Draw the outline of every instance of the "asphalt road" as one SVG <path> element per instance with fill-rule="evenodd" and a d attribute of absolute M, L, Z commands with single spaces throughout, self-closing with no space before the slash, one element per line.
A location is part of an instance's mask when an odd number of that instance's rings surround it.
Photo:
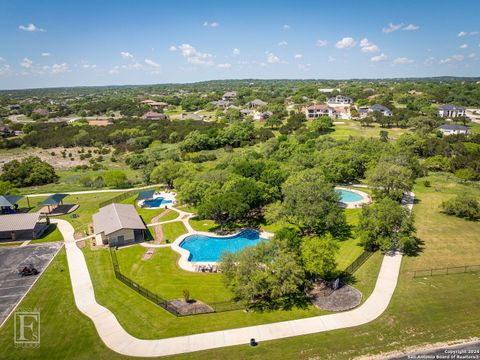
<path fill-rule="evenodd" d="M 18 268 L 23 265 L 31 264 L 42 273 L 63 244 L 61 241 L 20 247 L 8 247 L 0 248 L 0 327 L 18 303 L 30 289 L 40 274 L 29 276 L 20 276 L 18 273 Z"/>

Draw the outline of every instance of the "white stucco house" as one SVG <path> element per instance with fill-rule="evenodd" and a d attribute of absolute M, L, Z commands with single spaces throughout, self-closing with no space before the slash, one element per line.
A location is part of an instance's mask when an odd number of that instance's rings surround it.
<path fill-rule="evenodd" d="M 443 134 L 444 135 L 448 136 L 449 135 L 464 134 L 468 134 L 470 133 L 470 129 L 466 126 L 457 124 L 445 124 L 441 126 L 440 125 L 439 129 Z"/>
<path fill-rule="evenodd" d="M 327 102 L 328 105 L 333 106 L 350 106 L 352 103 L 353 105 L 353 99 L 349 97 L 341 95 L 337 95 L 337 96 L 330 98 Z"/>
<path fill-rule="evenodd" d="M 335 109 L 325 104 L 320 104 L 322 105 L 312 105 L 305 108 L 304 111 L 305 114 L 307 119 L 312 119 L 317 118 L 323 116 L 328 116 L 332 118 L 336 118 L 337 116 Z"/>
<path fill-rule="evenodd" d="M 441 117 L 464 117 L 466 114 L 465 108 L 458 106 L 447 104 L 446 105 L 440 106 L 438 109 L 438 115 Z"/>

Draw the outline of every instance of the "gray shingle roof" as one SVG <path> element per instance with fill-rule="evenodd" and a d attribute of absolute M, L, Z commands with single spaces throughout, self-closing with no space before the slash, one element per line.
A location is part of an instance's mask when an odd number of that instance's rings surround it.
<path fill-rule="evenodd" d="M 117 204 L 113 203 L 99 209 L 99 212 L 93 215 L 94 232 L 98 234 L 103 232 L 107 235 L 122 229 L 146 229 L 145 225 L 135 209 L 133 205 L 125 204 Z"/>
<path fill-rule="evenodd" d="M 441 126 L 440 125 L 439 129 L 446 130 L 460 130 L 467 131 L 470 129 L 466 126 L 457 124 L 445 124 Z"/>
<path fill-rule="evenodd" d="M 446 111 L 453 110 L 464 110 L 466 109 L 462 107 L 449 104 L 447 104 L 437 108 L 440 110 L 448 110 Z"/>
<path fill-rule="evenodd" d="M 0 215 L 0 232 L 18 231 L 25 230 L 33 230 L 38 222 L 40 215 L 39 213 L 22 213 L 19 214 Z"/>

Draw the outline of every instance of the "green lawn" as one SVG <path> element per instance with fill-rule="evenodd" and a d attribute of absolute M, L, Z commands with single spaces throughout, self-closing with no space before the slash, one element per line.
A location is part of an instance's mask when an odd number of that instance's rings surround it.
<path fill-rule="evenodd" d="M 167 223 L 162 225 L 164 235 L 164 239 L 167 243 L 175 241 L 180 235 L 187 233 L 187 230 L 184 225 L 181 221 L 177 221 L 175 222 Z"/>
<path fill-rule="evenodd" d="M 49 242 L 59 241 L 63 241 L 64 239 L 56 224 L 50 224 L 46 231 L 44 232 L 40 238 L 31 241 L 30 244 Z"/>
<path fill-rule="evenodd" d="M 438 267 L 468 263 L 478 263 L 479 243 L 479 224 L 441 214 L 438 207 L 441 202 L 462 191 L 471 191 L 478 196 L 480 191 L 477 187 L 464 185 L 445 175 L 434 175 L 428 177 L 432 184 L 432 188 L 425 188 L 419 180 L 414 189 L 419 200 L 414 209 L 418 237 L 424 242 L 422 251 L 417 257 L 404 257 L 398 285 L 389 308 L 379 319 L 360 327 L 260 343 L 258 347 L 252 348 L 246 345 L 218 349 L 174 357 L 180 359 L 321 359 L 325 358 L 341 360 L 435 342 L 456 340 L 478 336 L 480 325 L 480 310 L 478 306 L 480 273 L 472 273 L 412 279 L 411 270 L 432 266 Z M 99 339 L 91 322 L 75 309 L 63 249 L 57 258 L 23 302 L 20 308 L 38 308 L 42 315 L 42 343 L 40 349 L 15 349 L 11 336 L 14 322 L 10 319 L 0 331 L 0 345 L 3 357 L 7 359 L 69 358 L 82 359 L 96 358 L 105 359 L 120 359 L 124 357 L 107 350 Z M 195 316 L 177 319 L 136 294 L 114 278 L 107 250 L 92 251 L 84 249 L 95 290 L 97 301 L 111 309 L 126 329 L 134 335 L 146 338 L 163 337 L 286 319 L 294 315 L 310 316 L 310 310 L 257 314 L 236 312 Z M 356 273 L 357 285 L 367 297 L 373 287 L 381 258 L 380 254 L 375 254 Z M 152 259 L 156 264 L 140 264 L 159 271 L 158 282 L 165 281 L 169 276 L 168 260 L 162 263 L 164 252 L 157 252 Z M 179 273 L 174 281 L 190 282 Z M 168 284 L 156 284 L 160 288 L 170 291 Z M 57 292 L 51 297 L 52 288 Z M 60 269 L 54 264 L 61 264 Z"/>
<path fill-rule="evenodd" d="M 190 218 L 189 222 L 193 229 L 197 231 L 209 232 L 213 232 L 219 228 L 219 226 L 215 221 L 206 219 L 200 219 L 196 217 L 195 217 L 191 219 Z"/>
<path fill-rule="evenodd" d="M 159 218 L 158 221 L 160 222 L 173 220 L 177 218 L 178 218 L 179 214 L 177 211 L 170 209 L 171 211 Z"/>
<path fill-rule="evenodd" d="M 394 139 L 398 138 L 402 134 L 411 132 L 407 129 L 393 128 L 382 128 L 377 124 L 373 124 L 368 127 L 362 127 L 359 121 L 351 120 L 343 120 L 339 119 L 338 122 L 344 122 L 344 124 L 334 125 L 334 131 L 328 135 L 336 139 L 348 139 L 349 136 L 354 136 L 369 137 L 378 138 L 381 136 L 379 134 L 381 130 L 387 131 L 390 139 Z"/>

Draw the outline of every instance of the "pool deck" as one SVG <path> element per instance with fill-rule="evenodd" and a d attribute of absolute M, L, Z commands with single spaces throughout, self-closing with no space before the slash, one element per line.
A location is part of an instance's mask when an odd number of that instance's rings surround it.
<path fill-rule="evenodd" d="M 145 200 L 150 200 L 152 199 L 147 199 L 138 201 L 137 205 L 143 209 L 150 210 L 154 210 L 162 208 L 165 208 L 169 206 L 172 207 L 176 204 L 176 193 L 174 192 L 159 192 L 154 195 L 153 199 L 160 198 L 171 201 L 170 203 L 162 204 L 160 206 L 156 207 L 142 207 L 143 204 Z"/>
<path fill-rule="evenodd" d="M 334 188 L 337 190 L 343 190 L 352 192 L 357 194 L 361 196 L 362 198 L 363 199 L 355 202 L 351 202 L 347 203 L 341 202 L 341 206 L 348 209 L 355 208 L 359 208 L 366 204 L 370 204 L 372 201 L 372 199 L 369 194 L 365 193 L 365 192 L 350 188 L 338 186 Z"/>

